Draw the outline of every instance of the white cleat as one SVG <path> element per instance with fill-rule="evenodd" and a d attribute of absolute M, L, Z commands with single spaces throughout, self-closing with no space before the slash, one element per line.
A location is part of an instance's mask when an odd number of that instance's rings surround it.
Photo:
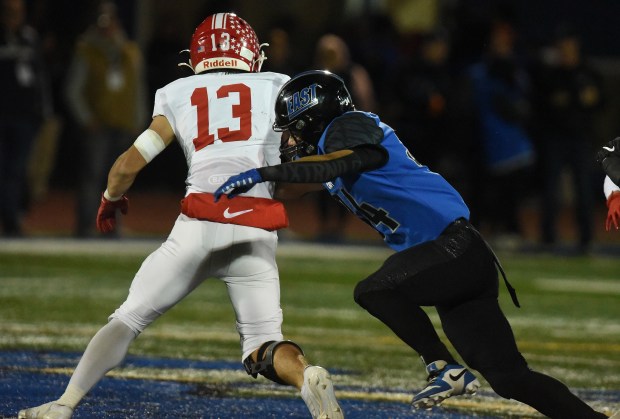
<path fill-rule="evenodd" d="M 50 402 L 40 406 L 22 410 L 19 411 L 18 415 L 18 419 L 71 419 L 74 410 L 67 406 L 61 405 L 55 402 Z"/>
<path fill-rule="evenodd" d="M 312 415 L 312 419 L 344 419 L 344 414 L 336 399 L 330 374 L 327 370 L 319 366 L 308 366 L 304 372 L 304 383 L 301 390 L 301 395 Z"/>

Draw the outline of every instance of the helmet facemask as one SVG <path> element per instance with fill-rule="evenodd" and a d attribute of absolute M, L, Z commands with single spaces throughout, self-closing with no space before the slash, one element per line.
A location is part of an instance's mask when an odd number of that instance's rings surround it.
<path fill-rule="evenodd" d="M 274 125 L 273 129 L 277 132 L 285 132 L 289 135 L 283 135 L 280 147 L 280 157 L 283 162 L 290 162 L 307 156 L 316 154 L 317 150 L 316 146 L 311 142 L 304 140 L 303 128 L 305 127 L 305 123 L 301 118 L 287 127 L 279 127 Z M 294 141 L 294 145 L 289 145 L 291 137 Z M 321 132 L 319 132 L 316 141 L 320 136 Z"/>

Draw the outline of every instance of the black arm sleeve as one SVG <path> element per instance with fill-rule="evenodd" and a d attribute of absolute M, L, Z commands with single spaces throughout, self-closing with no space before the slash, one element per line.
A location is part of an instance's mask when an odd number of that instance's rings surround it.
<path fill-rule="evenodd" d="M 376 169 L 384 165 L 388 159 L 388 155 L 387 150 L 380 146 L 361 146 L 353 149 L 351 154 L 336 159 L 321 161 L 297 162 L 286 163 L 274 166 L 260 168 L 258 170 L 264 181 L 276 181 L 292 183 L 322 183 L 332 180 L 337 177 Z"/>
<path fill-rule="evenodd" d="M 620 158 L 612 154 L 602 160 L 602 167 L 605 172 L 609 177 L 616 185 L 620 185 Z"/>

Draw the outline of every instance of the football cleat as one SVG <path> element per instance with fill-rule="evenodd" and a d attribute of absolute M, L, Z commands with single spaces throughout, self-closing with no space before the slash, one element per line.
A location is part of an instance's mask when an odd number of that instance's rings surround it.
<path fill-rule="evenodd" d="M 327 370 L 319 366 L 308 366 L 304 372 L 304 383 L 301 390 L 301 395 L 309 410 L 313 419 L 344 419 L 344 414 L 336 399 L 330 374 Z"/>
<path fill-rule="evenodd" d="M 457 364 L 448 364 L 444 361 L 439 360 L 429 364 L 426 368 L 428 375 L 428 384 L 423 390 L 413 397 L 412 406 L 418 409 L 429 409 L 438 405 L 446 399 L 450 397 L 466 394 L 471 395 L 475 394 L 481 383 L 477 379 L 469 370 L 462 366 Z"/>
<path fill-rule="evenodd" d="M 70 407 L 53 402 L 49 402 L 40 406 L 22 410 L 19 411 L 18 415 L 18 419 L 69 419 L 72 417 L 73 411 Z"/>

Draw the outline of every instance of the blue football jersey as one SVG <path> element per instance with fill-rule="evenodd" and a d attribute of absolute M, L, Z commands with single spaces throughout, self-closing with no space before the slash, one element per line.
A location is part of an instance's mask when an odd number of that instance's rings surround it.
<path fill-rule="evenodd" d="M 390 247 L 397 251 L 437 238 L 448 225 L 460 217 L 469 218 L 469 210 L 459 193 L 441 176 L 419 163 L 400 141 L 392 128 L 381 122 L 377 115 L 365 112 L 353 111 L 333 120 L 324 132 L 318 143 L 318 154 L 324 154 L 341 149 L 351 148 L 361 144 L 359 134 L 349 140 L 340 136 L 337 141 L 338 145 L 330 144 L 330 128 L 332 133 L 339 130 L 339 120 L 343 121 L 350 113 L 361 114 L 373 120 L 384 132 L 379 144 L 388 151 L 389 161 L 381 168 L 357 174 L 342 176 L 324 184 L 325 188 L 351 211 L 378 231 Z"/>

